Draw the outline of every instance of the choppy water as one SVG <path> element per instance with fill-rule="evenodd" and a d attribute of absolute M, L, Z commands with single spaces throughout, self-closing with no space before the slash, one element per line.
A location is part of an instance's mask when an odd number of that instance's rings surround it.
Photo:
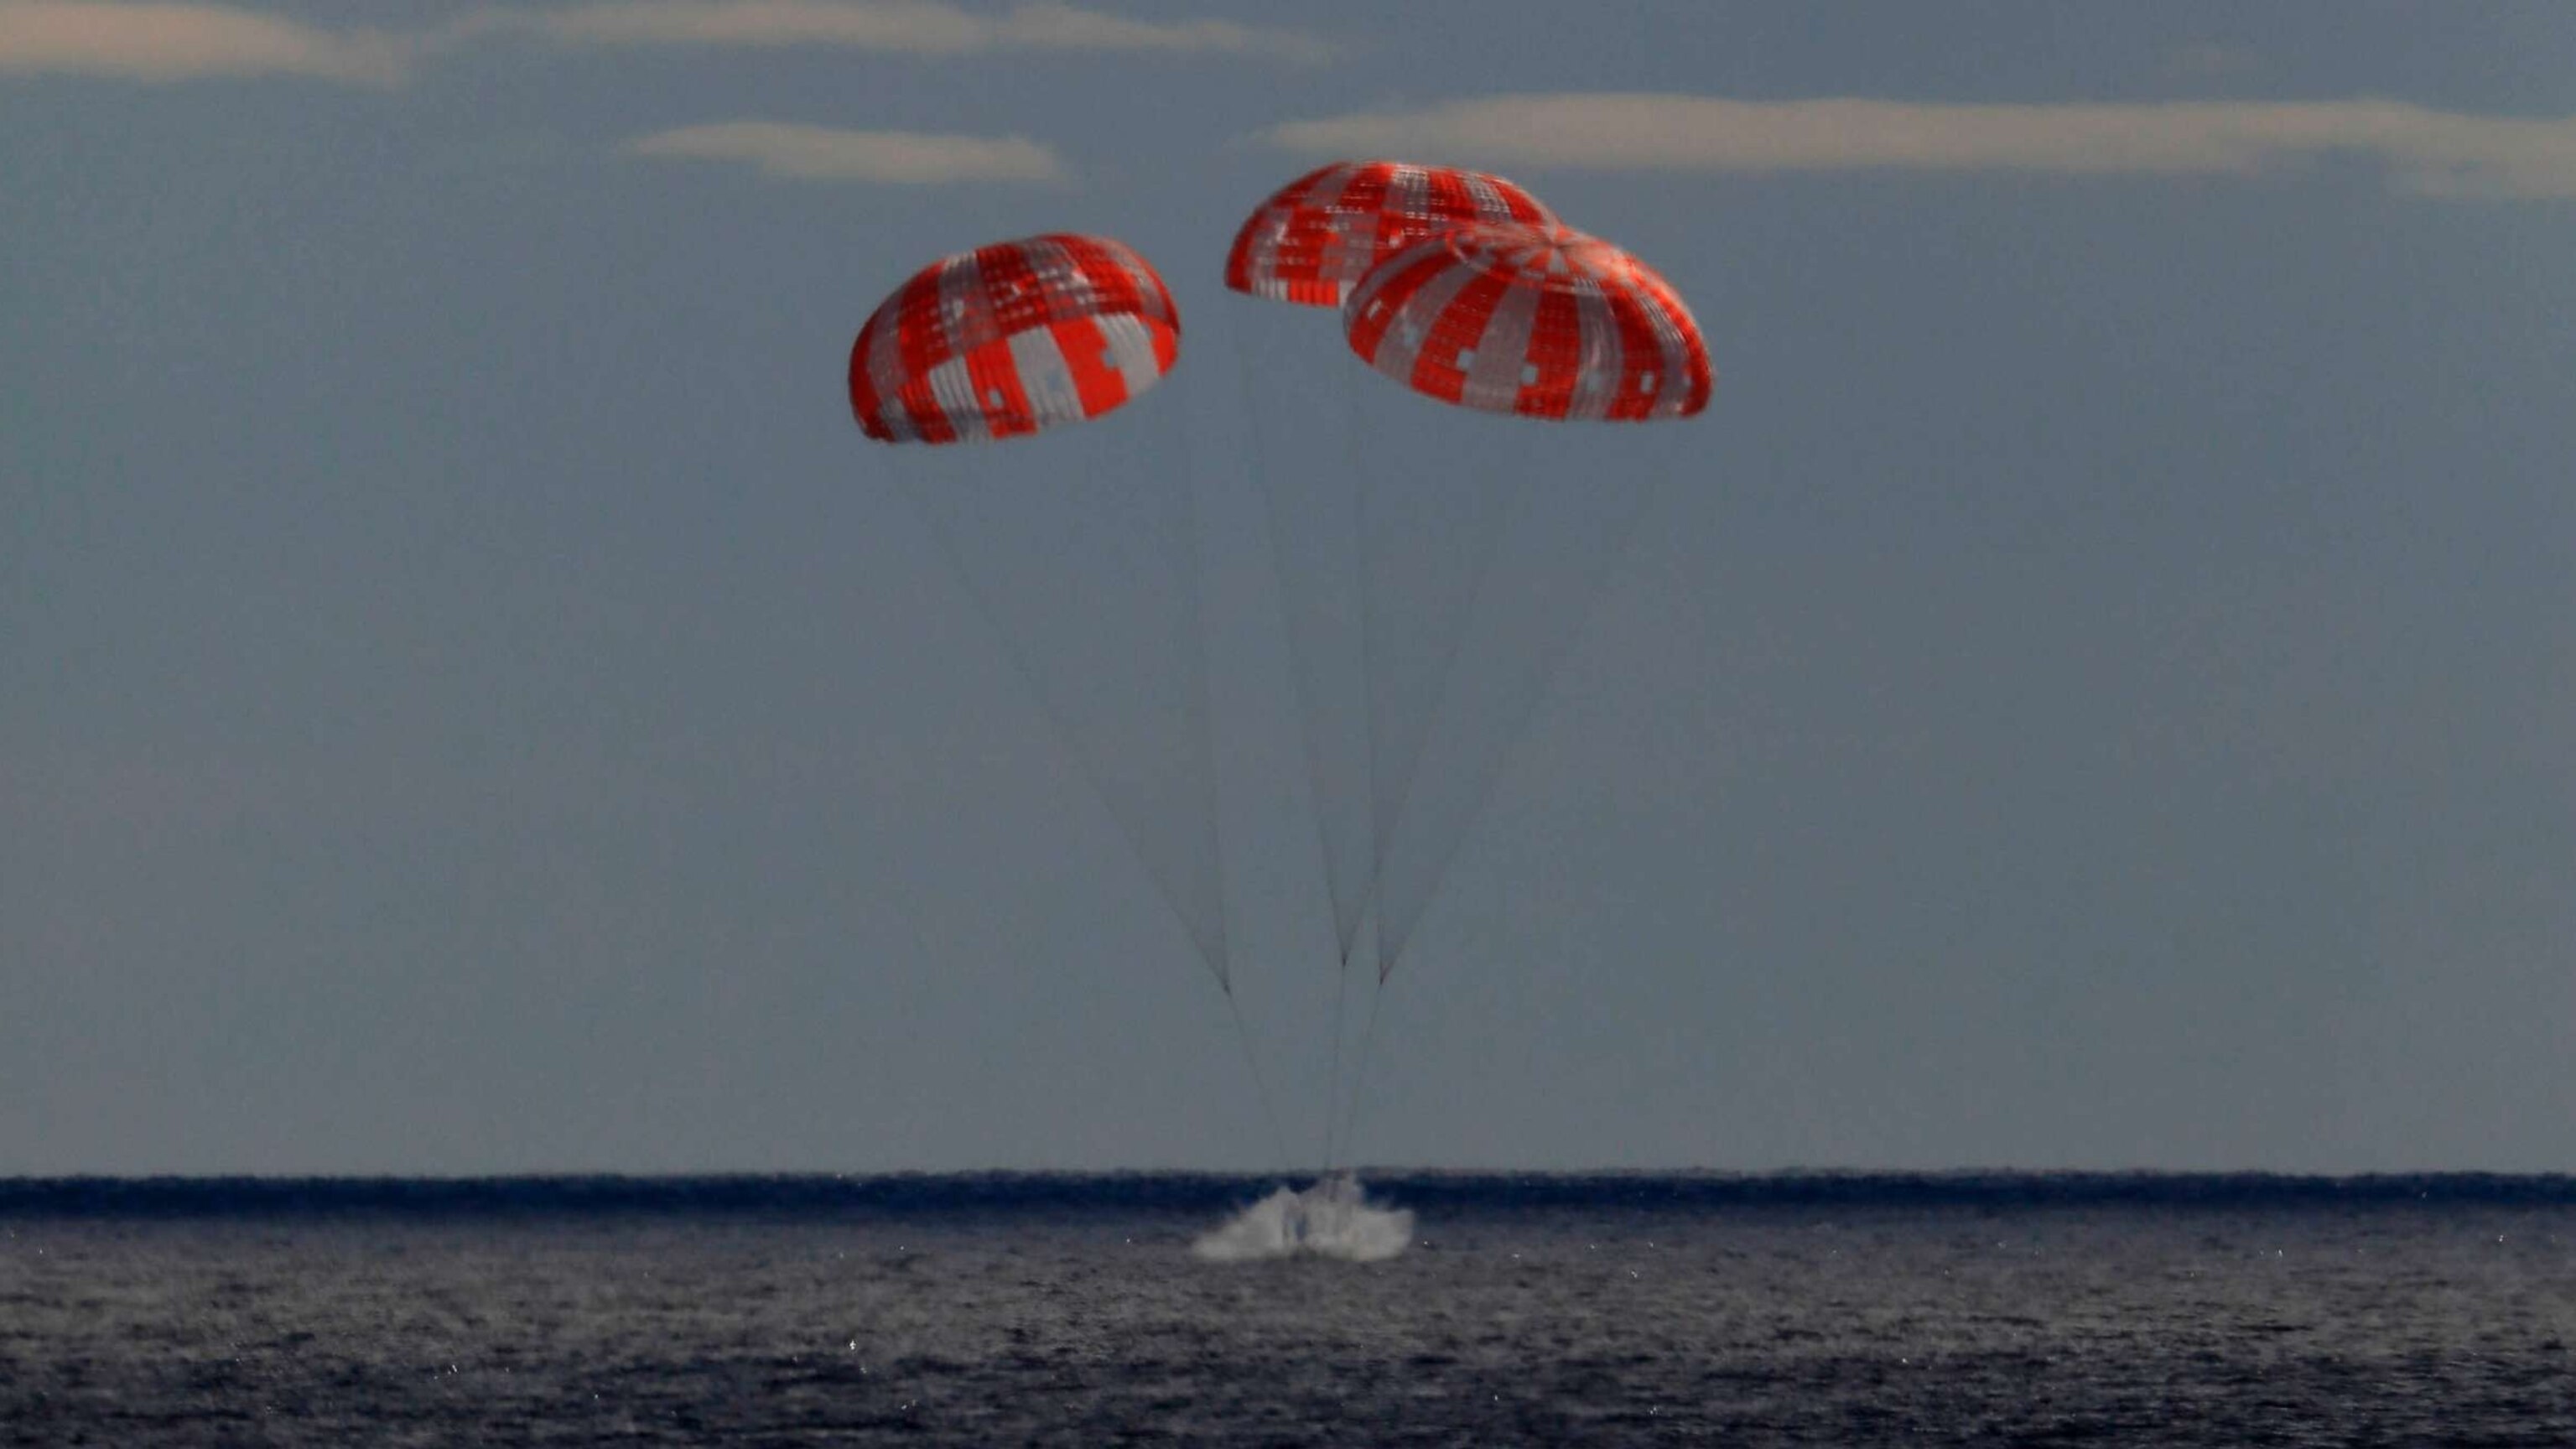
<path fill-rule="evenodd" d="M 1374 1178 L 1371 1195 L 1417 1212 L 1411 1249 L 1377 1263 L 1304 1256 L 1211 1263 L 1189 1248 L 1276 1184 L 1200 1177 L 619 1180 L 464 1184 L 0 1182 L 0 1443 L 20 1445 L 903 1444 L 1989 1444 L 1994 1443 L 2576 1445 L 2576 1184 L 2564 1179 L 2297 1180 L 2214 1178 Z"/>

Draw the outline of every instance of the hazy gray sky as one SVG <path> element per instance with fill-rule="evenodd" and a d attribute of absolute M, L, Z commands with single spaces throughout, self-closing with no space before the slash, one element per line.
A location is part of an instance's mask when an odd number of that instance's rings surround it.
<path fill-rule="evenodd" d="M 2576 6 L 1707 4 L 753 3 L 131 5 L 0 2 L 0 1173 L 1280 1166 L 1243 1047 L 1257 1054 L 1297 1158 L 1319 1151 L 1336 1008 L 1333 934 L 1287 625 L 1309 571 L 1271 539 L 1258 484 L 1365 473 L 1646 510 L 1523 730 L 1478 708 L 1424 757 L 1503 766 L 1380 1000 L 1358 1155 L 1408 1165 L 2568 1169 L 2576 1136 Z M 1247 209 L 1307 165 L 1346 154 L 1495 167 L 1663 270 L 1696 309 L 1720 376 L 1702 419 L 1590 432 L 1450 414 L 1356 369 L 1329 323 L 1225 294 L 1223 249 Z M 1117 419 L 957 459 L 866 442 L 841 395 L 849 339 L 884 294 L 942 252 L 1058 228 L 1114 234 L 1163 268 L 1186 327 L 1179 371 Z M 1174 640 L 1205 632 L 1234 1013 L 1010 651 L 1093 689 L 1073 711 L 1153 761 Z M 1581 507 L 1500 551 L 1485 628 L 1525 645 L 1579 572 Z M 1188 499 L 1209 580 L 1194 614 L 1158 583 L 1155 500 Z M 1395 612 L 1440 598 L 1439 531 L 1385 525 L 1382 551 L 1423 550 Z M 1348 1068 L 1373 974 L 1343 1000 Z"/>

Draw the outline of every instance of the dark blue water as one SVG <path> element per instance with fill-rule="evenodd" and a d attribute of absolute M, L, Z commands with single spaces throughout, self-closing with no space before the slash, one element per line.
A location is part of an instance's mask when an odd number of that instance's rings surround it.
<path fill-rule="evenodd" d="M 1189 1245 L 1274 1184 L 1205 1176 L 585 1179 L 474 1182 L 0 1181 L 0 1443 L 25 1445 L 996 1444 L 2576 1444 L 2576 1180 L 2447 1176 L 2351 1180 L 2131 1176 L 1517 1177 L 1375 1174 L 1371 1196 L 1416 1211 L 1415 1246 L 1389 1261 L 1201 1261 Z"/>

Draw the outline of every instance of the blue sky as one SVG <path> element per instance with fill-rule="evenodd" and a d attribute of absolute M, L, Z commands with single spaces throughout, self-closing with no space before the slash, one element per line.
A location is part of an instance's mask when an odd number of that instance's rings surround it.
<path fill-rule="evenodd" d="M 2576 500 L 2576 10 L 2532 5 L 1453 5 L 672 3 L 155 6 L 0 3 L 0 1172 L 834 1169 L 1168 1165 L 1268 1168 L 1316 1156 L 1336 1030 L 1335 952 L 1296 685 L 1298 578 L 1260 489 L 1345 474 L 1639 509 L 1635 540 L 1590 589 L 1582 549 L 1505 551 L 1495 637 L 1564 647 L 1544 689 L 1476 713 L 1441 744 L 1456 848 L 1379 1003 L 1356 1151 L 1370 1161 L 1484 1165 L 2564 1168 L 2576 1149 Z M 1329 333 L 1221 290 L 1232 228 L 1270 188 L 1342 154 L 1493 167 L 1657 266 L 1692 302 L 1720 376 L 1701 419 L 1590 433 L 1450 415 L 1355 370 Z M 1058 228 L 1118 235 L 1164 269 L 1185 319 L 1182 367 L 1120 418 L 958 459 L 868 444 L 840 396 L 848 340 L 889 289 L 943 252 Z M 1201 697 L 1187 652 L 1134 644 L 1205 637 L 1231 1005 L 1094 783 L 1169 757 L 1155 701 Z M 1431 613 L 1438 531 L 1378 539 Z M 1104 571 L 1081 533 L 1196 542 Z M 1013 658 L 1101 686 L 1070 722 Z M 1340 1001 L 1346 1078 L 1370 994 L 1363 974 Z M 1115 574 L 1100 615 L 1054 604 Z"/>

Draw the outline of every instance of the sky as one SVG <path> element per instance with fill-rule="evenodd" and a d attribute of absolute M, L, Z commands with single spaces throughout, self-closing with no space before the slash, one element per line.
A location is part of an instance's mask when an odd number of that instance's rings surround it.
<path fill-rule="evenodd" d="M 1337 1161 L 1471 1167 L 2567 1170 L 2576 1140 L 2576 7 L 2534 4 L 1315 3 L 774 0 L 196 5 L 0 2 L 0 1174 L 1207 1168 L 1273 1172 Z M 1445 410 L 1359 368 L 1332 323 L 1225 293 L 1224 248 L 1255 202 L 1311 165 L 1360 155 L 1496 169 L 1659 269 L 1691 304 L 1719 374 L 1704 416 L 1635 427 L 1556 427 Z M 1180 366 L 1117 417 L 976 451 L 881 447 L 852 425 L 842 375 L 857 326 L 914 269 L 960 248 L 1057 229 L 1118 236 L 1162 269 L 1184 319 Z M 1330 652 L 1315 642 L 1361 557 L 1392 583 L 1368 613 L 1399 640 L 1468 599 L 1457 668 L 1387 666 L 1425 723 L 1415 915 L 1381 989 L 1369 937 L 1347 969 L 1323 849 L 1355 782 L 1312 744 Z M 1379 491 L 1361 554 L 1331 552 L 1332 485 Z M 1181 908 L 1212 899 L 1225 955 L 1212 962 Z"/>

